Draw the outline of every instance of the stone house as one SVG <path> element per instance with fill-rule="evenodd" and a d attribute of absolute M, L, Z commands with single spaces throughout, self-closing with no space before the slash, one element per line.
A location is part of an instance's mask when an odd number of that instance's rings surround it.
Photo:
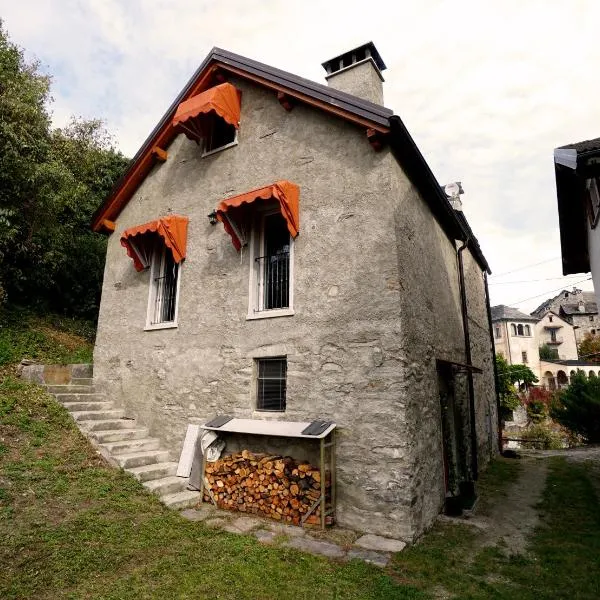
<path fill-rule="evenodd" d="M 488 265 L 463 215 L 455 212 L 399 117 L 383 106 L 383 62 L 372 42 L 324 63 L 328 85 L 323 85 L 217 48 L 211 51 L 134 157 L 126 174 L 94 216 L 92 229 L 109 234 L 94 360 L 94 377 L 124 410 L 147 426 L 177 459 L 188 423 L 203 423 L 217 415 L 279 421 L 311 421 L 319 417 L 337 423 L 337 523 L 352 528 L 411 541 L 428 527 L 461 482 L 472 482 L 498 448 L 497 415 L 487 283 Z M 261 444 L 312 461 L 311 448 L 248 436 L 234 442 L 258 451 Z"/>
<path fill-rule="evenodd" d="M 523 313 L 517 309 L 504 305 L 499 305 L 491 308 L 491 315 L 493 326 L 495 351 L 506 359 L 509 364 L 526 364 L 536 372 L 535 366 L 539 361 L 539 346 L 535 327 L 539 318 Z"/>
<path fill-rule="evenodd" d="M 570 323 L 574 329 L 576 344 L 578 345 L 582 342 L 586 335 L 595 335 L 600 332 L 600 321 L 595 293 L 573 288 L 573 291 L 563 290 L 552 298 L 547 300 L 534 310 L 531 314 L 539 318 L 551 311 Z"/>

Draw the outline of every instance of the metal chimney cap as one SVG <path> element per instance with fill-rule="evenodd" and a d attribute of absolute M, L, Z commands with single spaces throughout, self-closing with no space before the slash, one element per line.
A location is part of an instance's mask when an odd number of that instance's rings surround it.
<path fill-rule="evenodd" d="M 379 70 L 382 71 L 387 68 L 373 42 L 370 41 L 366 43 L 332 58 L 322 63 L 323 68 L 330 74 L 340 70 L 340 59 L 345 66 L 349 66 L 366 58 L 371 57 Z"/>

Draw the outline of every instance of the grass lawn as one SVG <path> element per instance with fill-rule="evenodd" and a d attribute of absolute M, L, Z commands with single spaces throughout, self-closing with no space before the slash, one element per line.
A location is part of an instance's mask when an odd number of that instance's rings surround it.
<path fill-rule="evenodd" d="M 361 562 L 338 563 L 281 547 L 263 546 L 252 537 L 214 531 L 200 522 L 190 522 L 164 507 L 126 473 L 105 466 L 77 430 L 65 411 L 38 387 L 5 376 L 0 383 L 0 598 L 95 598 L 118 599 L 171 598 L 272 599 L 416 599 L 440 597 L 534 599 L 546 598 L 595 599 L 599 598 L 600 513 L 586 467 L 553 460 L 541 508 L 543 516 L 532 540 L 530 557 L 506 558 L 501 547 L 481 548 L 478 531 L 464 525 L 440 523 L 415 546 L 396 556 L 388 569 L 382 570 Z M 479 487 L 486 499 L 483 511 L 495 499 L 500 503 L 507 486 L 519 476 L 519 461 L 498 461 L 488 470 Z"/>

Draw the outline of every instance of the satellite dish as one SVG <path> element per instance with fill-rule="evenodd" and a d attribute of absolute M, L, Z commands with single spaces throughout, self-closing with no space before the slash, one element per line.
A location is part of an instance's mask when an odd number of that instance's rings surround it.
<path fill-rule="evenodd" d="M 457 182 L 453 182 L 444 186 L 444 190 L 446 194 L 449 198 L 458 197 L 461 191 L 460 186 Z"/>

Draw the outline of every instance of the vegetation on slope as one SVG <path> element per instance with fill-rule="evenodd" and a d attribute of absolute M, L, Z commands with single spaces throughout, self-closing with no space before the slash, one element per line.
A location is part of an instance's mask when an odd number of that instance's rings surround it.
<path fill-rule="evenodd" d="M 10 308 L 5 307 L 0 313 L 0 365 L 18 364 L 22 359 L 31 359 L 38 363 L 50 364 L 87 363 L 92 361 L 94 328 L 89 322 L 57 315 L 39 316 L 24 309 Z"/>

